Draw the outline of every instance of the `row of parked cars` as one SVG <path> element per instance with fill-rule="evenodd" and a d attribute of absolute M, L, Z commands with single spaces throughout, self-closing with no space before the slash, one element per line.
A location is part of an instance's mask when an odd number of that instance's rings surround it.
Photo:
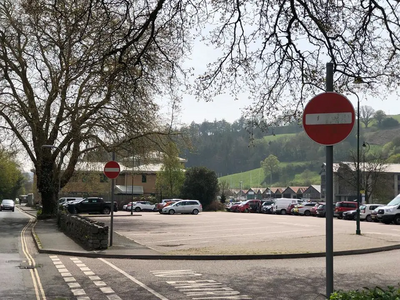
<path fill-rule="evenodd" d="M 123 206 L 123 210 L 130 211 L 140 212 L 141 211 L 157 211 L 161 214 L 173 214 L 177 213 L 184 214 L 192 214 L 196 215 L 202 211 L 202 207 L 201 203 L 197 200 L 193 200 L 185 199 L 187 200 L 179 199 L 163 199 L 160 203 L 154 204 L 148 201 L 131 202 Z"/>
<path fill-rule="evenodd" d="M 254 199 L 238 202 L 231 202 L 226 205 L 226 210 L 232 212 L 253 212 L 264 213 L 287 214 L 326 217 L 326 202 L 321 202 L 303 201 L 299 199 L 283 198 L 276 198 L 263 201 L 258 199 Z M 380 204 L 364 204 L 360 206 L 360 220 L 364 220 L 368 222 L 376 221 L 380 221 L 387 224 L 394 223 L 400 226 L 400 194 L 386 205 Z M 341 201 L 335 203 L 333 208 L 334 216 L 340 219 L 346 219 L 355 220 L 357 216 L 358 203 L 354 201 Z"/>

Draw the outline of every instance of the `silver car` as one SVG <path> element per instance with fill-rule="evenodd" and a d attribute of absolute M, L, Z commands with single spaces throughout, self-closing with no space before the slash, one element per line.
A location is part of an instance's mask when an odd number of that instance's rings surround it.
<path fill-rule="evenodd" d="M 197 200 L 181 200 L 163 208 L 162 211 L 163 214 L 173 214 L 177 213 L 186 214 L 193 214 L 197 215 L 198 213 L 202 211 L 202 207 L 201 203 Z"/>
<path fill-rule="evenodd" d="M 0 211 L 5 210 L 11 210 L 13 213 L 15 209 L 15 204 L 13 200 L 9 199 L 5 199 L 3 200 L 2 201 L 0 207 Z"/>

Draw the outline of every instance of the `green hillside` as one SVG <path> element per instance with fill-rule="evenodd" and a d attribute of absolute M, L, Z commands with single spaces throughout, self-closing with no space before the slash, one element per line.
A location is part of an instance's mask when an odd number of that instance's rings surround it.
<path fill-rule="evenodd" d="M 276 175 L 272 177 L 272 185 L 269 181 L 269 175 L 265 182 L 267 183 L 261 184 L 264 180 L 264 173 L 261 167 L 259 168 L 243 172 L 225 176 L 219 178 L 219 182 L 226 181 L 231 188 L 239 189 L 241 186 L 244 190 L 253 187 L 283 186 L 307 186 L 313 184 L 320 184 L 320 176 L 318 171 L 306 171 L 309 167 L 310 162 L 293 162 L 291 163 L 280 163 L 279 168 L 281 169 L 281 173 L 279 177 L 286 179 L 279 181 Z M 299 170 L 297 173 L 293 173 L 288 167 L 292 167 L 293 165 Z"/>

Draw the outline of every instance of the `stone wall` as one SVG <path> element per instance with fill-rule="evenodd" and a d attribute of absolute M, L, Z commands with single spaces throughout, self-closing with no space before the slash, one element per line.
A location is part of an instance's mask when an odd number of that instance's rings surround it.
<path fill-rule="evenodd" d="M 103 250 L 108 248 L 108 242 L 109 234 L 108 236 L 109 227 L 103 223 L 91 220 L 77 215 L 73 215 L 68 213 L 63 212 L 58 215 L 58 225 L 61 231 L 62 231 L 68 236 L 83 247 L 84 249 L 92 251 L 93 250 Z"/>

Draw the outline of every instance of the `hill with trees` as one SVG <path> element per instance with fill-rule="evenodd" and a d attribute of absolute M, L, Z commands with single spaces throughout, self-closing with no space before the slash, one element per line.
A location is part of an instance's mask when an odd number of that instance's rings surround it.
<path fill-rule="evenodd" d="M 307 136 L 300 124 L 294 122 L 284 126 L 272 127 L 265 131 L 251 127 L 251 122 L 242 118 L 231 124 L 225 121 L 204 122 L 200 124 L 193 123 L 182 130 L 190 137 L 192 144 L 192 150 L 182 150 L 181 152 L 188 161 L 185 167 L 204 166 L 215 171 L 220 179 L 228 181 L 232 187 L 239 189 L 241 180 L 243 187 L 276 185 L 277 186 L 319 184 L 319 178 L 318 174 L 325 159 L 325 147 L 314 142 Z M 360 150 L 365 160 L 366 156 L 370 159 L 378 157 L 393 163 L 400 163 L 400 145 L 399 126 L 400 115 L 394 116 L 386 116 L 383 111 L 371 112 L 371 108 L 365 110 L 369 115 L 360 114 Z M 354 126 L 353 131 L 344 141 L 334 146 L 334 162 L 350 161 L 354 159 L 357 147 L 357 126 Z M 275 156 L 278 163 L 278 167 L 268 169 L 263 163 L 270 156 Z M 365 141 L 369 145 L 368 154 L 362 151 L 368 151 L 361 146 Z"/>

